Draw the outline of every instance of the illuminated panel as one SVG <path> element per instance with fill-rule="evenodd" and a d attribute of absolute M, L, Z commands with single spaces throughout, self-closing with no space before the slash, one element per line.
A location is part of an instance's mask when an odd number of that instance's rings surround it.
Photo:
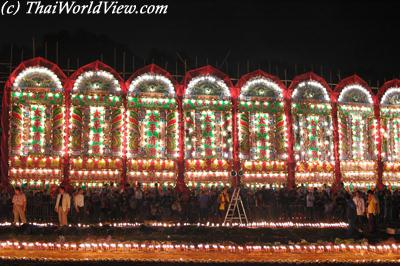
<path fill-rule="evenodd" d="M 90 109 L 89 136 L 89 154 L 94 154 L 98 155 L 103 153 L 104 143 L 104 129 L 106 125 L 105 124 L 104 118 L 105 114 L 105 108 L 103 107 L 92 107 L 91 105 Z"/>

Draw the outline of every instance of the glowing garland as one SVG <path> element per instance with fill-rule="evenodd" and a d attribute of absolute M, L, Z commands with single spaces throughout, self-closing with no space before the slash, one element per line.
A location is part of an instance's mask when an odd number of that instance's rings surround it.
<path fill-rule="evenodd" d="M 31 105 L 31 112 L 33 115 L 31 114 L 31 120 L 30 139 L 31 151 L 34 153 L 43 153 L 44 151 L 44 135 L 45 131 L 44 126 L 45 107 L 42 105 Z"/>
<path fill-rule="evenodd" d="M 271 146 L 269 138 L 270 130 L 269 126 L 270 124 L 270 118 L 268 113 L 264 113 L 251 114 L 252 128 L 252 132 L 254 132 L 254 141 L 253 150 L 254 148 L 252 159 L 259 159 L 266 160 L 270 159 L 270 152 Z"/>
<path fill-rule="evenodd" d="M 159 110 L 146 110 L 144 121 L 144 128 L 143 141 L 141 146 L 145 148 L 147 157 L 154 158 L 159 158 L 163 156 L 165 149 L 162 132 L 166 131 L 163 125 L 165 125 L 165 119 L 162 121 Z"/>
<path fill-rule="evenodd" d="M 90 120 L 89 125 L 90 129 L 89 134 L 89 154 L 101 154 L 103 153 L 104 145 L 104 134 L 105 120 L 104 122 L 105 111 L 103 107 L 90 107 Z"/>

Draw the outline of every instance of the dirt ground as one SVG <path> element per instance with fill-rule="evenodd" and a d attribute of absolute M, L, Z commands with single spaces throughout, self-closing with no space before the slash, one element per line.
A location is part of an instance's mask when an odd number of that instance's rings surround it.
<path fill-rule="evenodd" d="M 280 253 L 258 252 L 243 252 L 237 253 L 213 251 L 211 252 L 189 251 L 163 251 L 159 252 L 153 251 L 132 251 L 128 252 L 114 251 L 89 252 L 81 251 L 53 251 L 23 250 L 0 250 L 0 257 L 4 259 L 41 260 L 72 261 L 92 260 L 97 261 L 108 261 L 112 260 L 119 261 L 154 261 L 177 262 L 231 262 L 235 263 L 242 262 L 271 262 L 284 263 L 337 262 L 345 263 L 352 262 L 362 263 L 373 262 L 392 262 L 400 263 L 400 254 L 395 253 L 380 254 L 369 252 L 362 253 L 360 252 L 343 252 L 307 253 Z"/>

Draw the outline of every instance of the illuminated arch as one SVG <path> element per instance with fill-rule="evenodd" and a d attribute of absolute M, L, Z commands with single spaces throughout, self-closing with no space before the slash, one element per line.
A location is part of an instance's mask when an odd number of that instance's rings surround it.
<path fill-rule="evenodd" d="M 338 102 L 346 104 L 347 103 L 352 103 L 369 104 L 367 105 L 373 104 L 373 94 L 370 88 L 366 82 L 357 75 L 353 75 L 344 79 L 336 86 L 335 91 L 338 96 Z"/>
<path fill-rule="evenodd" d="M 341 92 L 338 99 L 338 102 L 343 103 L 358 103 L 369 104 L 373 104 L 373 100 L 371 95 L 366 88 L 358 84 L 353 84 L 351 85 L 345 86 Z"/>
<path fill-rule="evenodd" d="M 386 86 L 384 84 L 384 91 L 380 91 L 380 94 L 383 94 L 381 98 L 380 104 L 383 105 L 400 105 L 400 80 L 396 80 L 388 82 Z"/>
<path fill-rule="evenodd" d="M 215 76 L 211 75 L 204 75 L 193 78 L 188 85 L 185 93 L 185 97 L 188 98 L 195 96 L 201 95 L 220 96 L 224 98 L 230 98 L 230 93 L 229 88 L 223 80 Z"/>
<path fill-rule="evenodd" d="M 147 73 L 139 76 L 133 80 L 129 87 L 128 92 L 135 95 L 148 92 L 155 92 L 167 94 L 171 97 L 175 97 L 175 92 L 174 87 L 171 81 L 167 77 L 157 74 L 151 73 Z"/>
<path fill-rule="evenodd" d="M 311 80 L 305 80 L 299 83 L 298 83 L 293 92 L 292 97 L 293 101 L 315 100 L 323 101 L 328 102 L 330 101 L 330 98 L 325 86 L 324 86 L 318 81 L 310 79 Z"/>
<path fill-rule="evenodd" d="M 62 90 L 62 85 L 61 81 L 57 75 L 52 71 L 46 67 L 40 66 L 32 66 L 25 69 L 17 75 L 12 87 L 14 91 L 15 90 L 21 88 L 31 87 L 40 88 L 53 88 L 57 90 Z"/>
<path fill-rule="evenodd" d="M 71 75 L 67 84 L 67 89 L 73 93 L 93 94 L 100 93 L 107 94 L 105 93 L 124 94 L 126 90 L 125 85 L 122 78 L 114 69 L 100 61 L 96 61 L 80 68 Z"/>
<path fill-rule="evenodd" d="M 94 92 L 98 92 L 99 90 L 111 92 L 119 94 L 122 90 L 118 80 L 109 72 L 102 70 L 92 70 L 81 74 L 77 79 L 74 84 L 73 91 L 74 93 L 81 92 L 86 92 L 90 91 Z"/>
<path fill-rule="evenodd" d="M 274 99 L 282 99 L 283 97 L 283 93 L 282 89 L 279 84 L 272 80 L 268 78 L 261 76 L 255 76 L 247 81 L 243 86 L 241 89 L 240 98 L 243 99 L 247 97 L 266 97 Z"/>

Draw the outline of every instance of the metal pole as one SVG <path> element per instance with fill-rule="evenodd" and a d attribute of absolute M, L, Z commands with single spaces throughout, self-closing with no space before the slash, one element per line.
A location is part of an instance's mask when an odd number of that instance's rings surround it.
<path fill-rule="evenodd" d="M 59 62 L 59 44 L 57 40 L 56 45 L 56 64 L 60 63 Z"/>
<path fill-rule="evenodd" d="M 33 59 L 35 56 L 35 39 L 33 36 L 32 41 L 32 53 L 33 57 L 32 55 Z"/>

